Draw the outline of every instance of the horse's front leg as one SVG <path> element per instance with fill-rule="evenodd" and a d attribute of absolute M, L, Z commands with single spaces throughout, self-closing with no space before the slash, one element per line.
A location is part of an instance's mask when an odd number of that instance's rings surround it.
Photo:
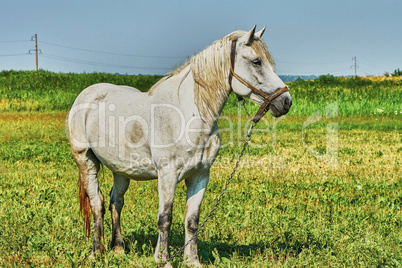
<path fill-rule="evenodd" d="M 185 243 L 187 243 L 193 236 L 198 229 L 199 225 L 199 221 L 200 209 L 204 194 L 206 188 L 209 180 L 209 170 L 204 174 L 188 178 L 186 182 L 187 189 L 186 196 L 187 201 L 186 206 L 185 231 Z M 202 267 L 198 258 L 197 249 L 197 237 L 195 237 L 184 250 L 184 261 L 190 266 Z"/>
<path fill-rule="evenodd" d="M 170 172 L 166 173 L 162 171 L 159 171 L 158 178 L 159 205 L 158 216 L 158 221 L 159 235 L 154 257 L 156 262 L 159 263 L 162 259 L 162 263 L 163 262 L 169 259 L 168 246 L 168 235 L 172 222 L 172 213 L 174 197 L 176 187 L 177 183 L 177 174 L 174 172 Z M 165 267 L 170 267 L 171 265 L 169 263 Z"/>

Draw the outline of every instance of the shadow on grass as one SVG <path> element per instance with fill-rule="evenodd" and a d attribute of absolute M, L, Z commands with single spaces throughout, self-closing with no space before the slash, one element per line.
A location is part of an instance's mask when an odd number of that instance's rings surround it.
<path fill-rule="evenodd" d="M 234 255 L 239 259 L 246 261 L 252 261 L 253 258 L 260 256 L 267 261 L 283 260 L 296 257 L 305 249 L 311 246 L 326 247 L 326 245 L 318 245 L 319 241 L 284 241 L 279 237 L 270 241 L 245 245 L 241 245 L 240 243 L 222 242 L 222 239 L 216 238 L 212 238 L 208 241 L 198 240 L 198 255 L 202 264 L 211 264 L 215 263 L 217 257 L 231 259 Z M 125 248 L 126 253 L 133 251 L 140 255 L 153 256 L 158 238 L 158 231 L 152 232 L 145 232 L 141 231 L 132 232 L 124 236 Z M 184 244 L 184 233 L 179 231 L 177 235 L 171 230 L 169 237 L 170 256 L 176 253 Z M 177 264 L 183 261 L 183 253 L 180 253 L 173 262 Z M 176 228 L 174 231 L 178 231 Z"/>

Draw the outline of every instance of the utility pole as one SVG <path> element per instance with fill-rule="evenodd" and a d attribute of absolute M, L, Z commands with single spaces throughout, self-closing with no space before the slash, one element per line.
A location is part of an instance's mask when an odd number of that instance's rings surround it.
<path fill-rule="evenodd" d="M 358 68 L 357 64 L 357 60 L 356 56 L 351 59 L 354 60 L 354 66 L 355 74 L 355 78 L 357 75 L 357 66 Z"/>
<path fill-rule="evenodd" d="M 36 71 L 38 71 L 38 50 L 41 54 L 42 53 L 40 49 L 38 49 L 37 38 L 37 34 L 35 34 L 35 35 L 31 37 L 31 41 L 35 41 L 35 49 L 30 49 L 28 53 L 28 54 L 32 54 L 29 52 L 34 51 L 35 51 L 36 57 Z"/>
<path fill-rule="evenodd" d="M 37 34 L 35 34 L 35 45 L 36 59 L 36 71 L 38 71 L 38 53 L 37 38 Z"/>

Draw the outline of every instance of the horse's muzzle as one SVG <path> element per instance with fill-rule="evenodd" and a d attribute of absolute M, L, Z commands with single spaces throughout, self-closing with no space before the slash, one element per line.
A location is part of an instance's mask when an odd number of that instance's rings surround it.
<path fill-rule="evenodd" d="M 287 92 L 286 92 L 272 101 L 270 105 L 270 110 L 271 114 L 275 117 L 279 117 L 288 113 L 289 110 L 292 105 L 292 100 L 289 93 Z"/>

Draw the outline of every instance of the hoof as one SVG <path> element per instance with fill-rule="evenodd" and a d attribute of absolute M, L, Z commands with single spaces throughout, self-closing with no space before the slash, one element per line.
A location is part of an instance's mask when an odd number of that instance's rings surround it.
<path fill-rule="evenodd" d="M 169 262 L 167 263 L 162 267 L 167 268 L 173 268 L 172 264 Z M 156 261 L 158 265 L 157 267 L 161 267 L 161 265 L 165 262 L 163 261 L 158 261 L 160 260 Z"/>
<path fill-rule="evenodd" d="M 117 246 L 118 247 L 114 247 L 114 254 L 115 256 L 123 254 L 125 254 L 124 248 L 123 247 Z"/>
<path fill-rule="evenodd" d="M 164 267 L 165 268 L 173 268 L 173 267 L 169 261 Z"/>
<path fill-rule="evenodd" d="M 102 251 L 100 250 L 94 250 L 96 251 L 92 251 L 92 252 L 88 258 L 92 260 L 95 260 L 97 255 L 102 255 Z M 105 252 L 104 250 L 103 252 Z"/>
<path fill-rule="evenodd" d="M 199 261 L 200 260 L 192 260 L 194 261 L 190 261 L 186 262 L 187 267 L 201 267 L 201 265 Z"/>

